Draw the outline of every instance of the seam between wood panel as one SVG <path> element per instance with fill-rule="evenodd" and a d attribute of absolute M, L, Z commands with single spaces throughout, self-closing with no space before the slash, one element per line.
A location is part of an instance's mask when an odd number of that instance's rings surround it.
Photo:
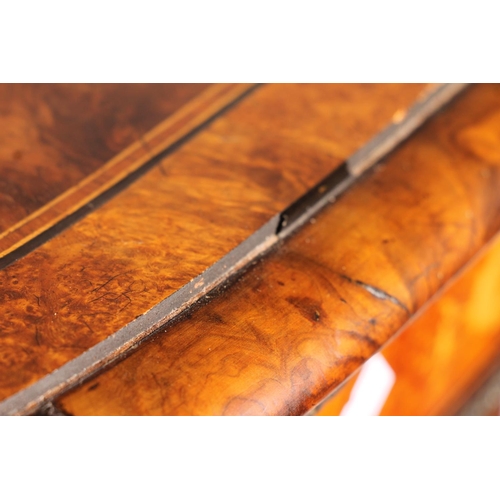
<path fill-rule="evenodd" d="M 403 120 L 379 134 L 304 196 L 283 212 L 275 216 L 259 230 L 196 278 L 106 339 L 33 384 L 0 403 L 0 414 L 25 414 L 32 413 L 49 400 L 55 398 L 94 374 L 103 367 L 136 346 L 140 342 L 176 317 L 215 288 L 234 276 L 250 263 L 261 256 L 279 241 L 285 238 L 304 224 L 315 214 L 342 194 L 363 174 L 401 143 L 434 113 L 440 109 L 466 87 L 461 84 L 447 84 L 436 88 L 409 111 Z"/>

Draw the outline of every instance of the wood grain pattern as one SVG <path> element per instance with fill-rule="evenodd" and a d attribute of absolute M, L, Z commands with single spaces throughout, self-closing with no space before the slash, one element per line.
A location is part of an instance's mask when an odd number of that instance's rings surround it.
<path fill-rule="evenodd" d="M 482 382 L 500 358 L 500 312 L 497 299 L 500 295 L 500 238 L 498 235 L 492 244 L 483 250 L 481 257 L 470 266 L 437 300 L 433 301 L 416 320 L 404 328 L 397 338 L 381 351 L 396 374 L 396 381 L 381 411 L 381 415 L 450 415 L 456 413 Z M 347 401 L 355 379 L 319 408 L 318 415 L 338 415 Z"/>
<path fill-rule="evenodd" d="M 0 229 L 4 231 L 28 215 L 34 212 L 91 173 L 124 149 L 168 115 L 204 89 L 204 85 L 87 85 L 1 84 L 0 89 L 0 131 L 1 143 L 0 154 L 1 202 Z"/>
<path fill-rule="evenodd" d="M 5 256 L 93 199 L 194 129 L 229 103 L 248 90 L 249 85 L 239 84 L 196 85 L 170 84 L 161 85 L 132 84 L 128 85 L 0 85 L 0 137 L 0 180 L 0 240 L 0 257 Z"/>
<path fill-rule="evenodd" d="M 227 253 L 317 182 L 390 122 L 397 111 L 408 107 L 427 86 L 420 85 L 270 85 L 261 88 L 171 155 L 120 195 L 40 248 L 0 272 L 0 398 L 6 398 L 72 359 L 125 325 L 191 280 Z"/>
<path fill-rule="evenodd" d="M 378 167 L 282 246 L 244 275 L 231 289 L 191 313 L 182 321 L 165 329 L 120 363 L 59 400 L 57 405 L 72 414 L 170 414 L 216 415 L 221 414 L 302 414 L 318 404 L 395 334 L 500 228 L 500 85 L 480 85 L 474 87 L 428 123 Z"/>

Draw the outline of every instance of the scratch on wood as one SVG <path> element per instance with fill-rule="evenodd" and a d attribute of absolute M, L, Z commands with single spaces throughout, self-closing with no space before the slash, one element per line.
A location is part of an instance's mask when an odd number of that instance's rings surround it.
<path fill-rule="evenodd" d="M 373 286 L 365 283 L 359 280 L 354 280 L 347 276 L 342 274 L 339 275 L 346 280 L 365 289 L 368 292 L 375 297 L 382 300 L 387 300 L 402 308 L 409 316 L 411 314 L 409 310 L 400 300 L 384 291 L 379 288 Z"/>

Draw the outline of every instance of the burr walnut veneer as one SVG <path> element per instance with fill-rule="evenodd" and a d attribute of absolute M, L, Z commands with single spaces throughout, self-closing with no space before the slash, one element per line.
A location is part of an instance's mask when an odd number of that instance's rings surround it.
<path fill-rule="evenodd" d="M 73 414 L 194 414 L 303 414 L 313 409 L 354 374 L 364 361 L 380 349 L 486 245 L 500 227 L 500 86 L 476 85 L 466 89 L 336 200 L 261 257 L 246 260 L 247 268 L 210 291 L 198 276 L 331 173 L 390 124 L 399 124 L 415 101 L 423 99 L 432 87 L 420 84 L 334 85 L 238 85 L 103 87 L 27 88 L 2 88 L 0 94 L 14 96 L 3 116 L 8 128 L 25 127 L 20 144 L 33 137 L 31 154 L 9 150 L 2 168 L 14 175 L 19 196 L 4 182 L 7 202 L 0 210 L 5 235 L 4 256 L 9 257 L 0 273 L 0 399 L 5 401 L 80 356 L 191 283 L 199 300 L 135 348 L 118 355 L 87 381 L 53 401 L 52 411 Z M 80 122 L 68 110 L 81 97 L 88 104 Z M 470 377 L 469 390 L 495 358 L 492 353 Z M 56 178 L 49 194 L 37 180 L 46 169 Z M 61 226 L 62 222 L 87 204 L 87 212 Z M 23 255 L 17 253 L 29 239 L 37 244 Z M 472 333 L 462 345 L 476 341 Z M 107 192 L 95 207 L 88 206 Z"/>
<path fill-rule="evenodd" d="M 150 170 L 109 201 L 23 257 L 0 270 L 0 399 L 7 398 L 78 356 L 142 314 L 195 278 L 310 188 L 407 109 L 428 87 L 419 85 L 269 85 L 258 88 L 169 154 L 158 158 Z M 143 110 L 145 114 L 155 103 L 148 86 L 121 92 L 137 96 L 136 102 L 153 99 Z M 141 141 L 151 149 L 158 134 L 152 132 Z M 157 106 L 161 108 L 163 95 L 158 89 Z M 177 113 L 185 114 L 179 97 Z M 76 135 L 80 134 L 80 125 L 74 124 Z"/>
<path fill-rule="evenodd" d="M 71 414 L 211 414 L 303 414 L 318 404 L 389 340 L 490 240 L 500 227 L 500 86 L 473 86 L 430 121 L 332 205 L 247 271 L 238 281 L 151 338 L 127 358 L 57 401 L 55 406 Z M 429 358 L 418 358 L 425 368 L 439 361 L 465 374 L 435 371 L 427 383 L 435 389 L 422 394 L 421 412 L 437 413 L 449 411 L 499 355 L 499 330 L 492 326 L 485 330 L 478 326 L 461 335 L 455 346 L 452 339 Z M 422 324 L 438 325 L 435 311 L 451 303 L 446 294 L 438 306 L 434 306 L 393 344 L 393 349 L 405 338 L 413 338 L 417 348 L 404 344 L 391 359 L 396 367 L 411 365 L 419 345 L 428 343 L 437 325 L 426 329 Z M 498 276 L 498 251 L 493 248 L 487 272 Z M 463 277 L 457 286 L 474 296 L 474 278 Z M 491 308 L 498 282 L 485 290 Z M 408 391 L 422 389 L 407 386 L 398 391 L 400 402 Z M 486 321 L 484 313 L 476 308 L 477 322 Z M 419 408 L 408 404 L 406 412 L 418 414 Z M 495 314 L 486 307 L 489 319 Z"/>

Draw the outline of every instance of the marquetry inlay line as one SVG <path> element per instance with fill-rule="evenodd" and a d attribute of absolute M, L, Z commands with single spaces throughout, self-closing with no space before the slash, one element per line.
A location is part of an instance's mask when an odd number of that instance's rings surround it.
<path fill-rule="evenodd" d="M 171 116 L 158 125 L 97 170 L 72 187 L 8 229 L 0 234 L 0 258 L 14 251 L 90 202 L 190 133 L 254 87 L 252 84 L 214 84 L 194 98 Z"/>

